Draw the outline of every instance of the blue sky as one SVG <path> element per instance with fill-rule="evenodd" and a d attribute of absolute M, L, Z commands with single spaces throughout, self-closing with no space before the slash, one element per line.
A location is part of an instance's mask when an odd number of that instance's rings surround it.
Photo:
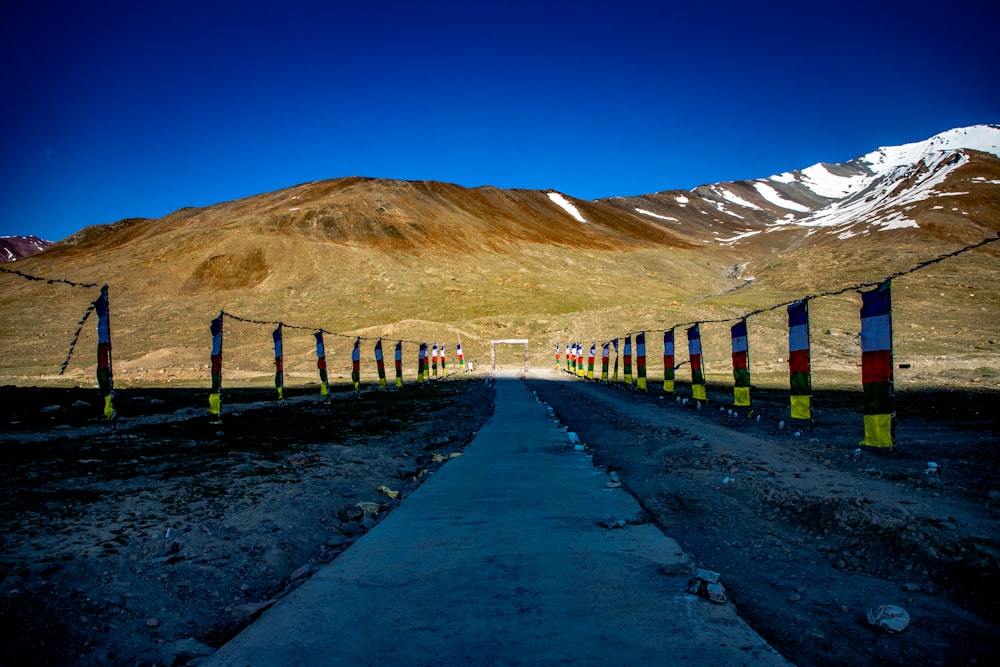
<path fill-rule="evenodd" d="M 132 217 L 160 217 L 182 207 L 208 205 L 316 180 L 354 175 L 560 191 L 582 199 L 692 188 L 699 184 L 761 177 L 814 164 L 847 160 L 882 146 L 922 140 L 952 127 L 1000 122 L 1000 90 L 995 53 L 1000 11 L 994 3 L 954 1 L 930 7 L 924 3 L 837 2 L 822 6 L 799 2 L 746 3 L 594 2 L 429 2 L 365 1 L 143 2 L 18 0 L 0 8 L 0 137 L 0 235 L 33 234 L 56 241 L 87 226 Z"/>

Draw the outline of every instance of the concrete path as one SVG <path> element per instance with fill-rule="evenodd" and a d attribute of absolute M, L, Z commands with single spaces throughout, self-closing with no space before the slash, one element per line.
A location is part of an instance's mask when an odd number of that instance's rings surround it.
<path fill-rule="evenodd" d="M 496 411 L 462 456 L 448 462 L 371 531 L 202 664 L 214 666 L 409 665 L 785 665 L 789 664 L 738 617 L 732 604 L 718 605 L 685 592 L 691 569 L 689 557 L 651 523 L 609 529 L 600 525 L 605 518 L 627 519 L 639 513 L 638 503 L 621 488 L 608 488 L 609 475 L 593 466 L 587 453 L 575 450 L 517 376 L 500 374 L 496 381 Z"/>

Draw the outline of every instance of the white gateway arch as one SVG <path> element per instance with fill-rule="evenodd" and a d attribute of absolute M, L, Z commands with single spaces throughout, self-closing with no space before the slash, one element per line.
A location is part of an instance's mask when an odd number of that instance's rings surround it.
<path fill-rule="evenodd" d="M 523 344 L 524 348 L 524 369 L 526 372 L 529 368 L 529 339 L 498 339 L 496 340 L 491 340 L 491 368 L 494 372 L 496 369 L 496 347 L 499 343 L 501 345 L 510 344 L 515 344 L 519 345 Z"/>

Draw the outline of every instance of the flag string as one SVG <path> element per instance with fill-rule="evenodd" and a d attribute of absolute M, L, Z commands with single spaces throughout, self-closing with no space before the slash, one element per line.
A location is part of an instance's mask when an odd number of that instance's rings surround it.
<path fill-rule="evenodd" d="M 85 287 L 83 288 L 99 287 L 100 285 L 96 283 L 82 283 L 60 278 L 47 278 L 24 273 L 18 270 L 13 270 L 0 267 L 0 272 L 4 272 L 9 274 L 16 275 L 31 281 L 38 281 L 50 284 L 62 283 L 72 287 Z"/>
<path fill-rule="evenodd" d="M 945 260 L 998 241 L 1000 241 L 1000 231 L 996 237 L 988 238 L 979 242 L 919 263 L 911 268 L 890 274 L 880 281 L 860 283 L 835 290 L 810 295 L 752 311 L 736 316 L 718 319 L 703 319 L 672 325 L 671 327 L 656 329 L 644 329 L 643 331 L 654 333 L 659 332 L 664 332 L 674 329 L 693 326 L 697 324 L 730 323 L 786 307 L 799 302 L 840 295 L 848 292 L 861 290 L 879 285 L 889 280 L 914 273 Z M 627 336 L 633 335 L 630 331 Z"/>
<path fill-rule="evenodd" d="M 279 321 L 262 320 L 243 317 L 225 311 L 221 311 L 222 315 L 233 320 L 253 324 L 271 326 L 275 326 L 280 325 L 284 328 L 302 330 L 314 332 L 320 332 L 324 334 L 352 340 L 356 340 L 375 341 L 384 339 L 391 340 L 396 340 L 400 342 L 420 345 L 425 341 L 419 341 L 403 339 L 394 339 L 384 336 L 364 336 L 352 334 L 347 334 L 330 331 L 320 327 L 297 325 L 292 325 Z"/>

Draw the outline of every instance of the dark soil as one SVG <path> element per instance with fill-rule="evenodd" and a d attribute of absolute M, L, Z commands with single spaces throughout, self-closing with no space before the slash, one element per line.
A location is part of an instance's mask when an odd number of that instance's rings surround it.
<path fill-rule="evenodd" d="M 288 390 L 288 400 L 279 407 L 273 389 L 226 391 L 223 424 L 209 420 L 206 390 L 131 389 L 118 392 L 115 403 L 121 419 L 115 432 L 101 420 L 97 391 L 0 387 L 0 468 L 4 476 L 0 506 L 0 665 L 185 665 L 192 656 L 189 637 L 212 649 L 227 641 L 277 599 L 306 580 L 313 570 L 332 560 L 400 501 L 438 468 L 450 456 L 460 453 L 492 412 L 492 388 L 472 379 L 443 381 L 386 392 L 338 392 L 330 402 L 322 402 L 314 389 Z"/>
<path fill-rule="evenodd" d="M 815 424 L 788 419 L 787 393 L 755 391 L 752 417 L 745 407 L 730 415 L 731 393 L 709 387 L 709 402 L 699 409 L 692 402 L 681 404 L 655 387 L 646 393 L 559 376 L 559 381 L 530 380 L 529 385 L 594 452 L 595 461 L 616 472 L 666 534 L 676 539 L 701 567 L 720 572 L 727 592 L 743 617 L 781 653 L 798 665 L 950 665 L 993 664 L 995 647 L 1000 646 L 1000 559 L 997 520 L 1000 509 L 1000 444 L 994 392 L 908 392 L 898 397 L 897 453 L 857 449 L 863 428 L 858 394 L 830 392 L 814 396 Z M 912 622 L 902 634 L 889 634 L 867 625 L 866 610 L 880 604 L 902 605 Z M 939 467 L 936 475 L 925 472 L 933 460 Z"/>
<path fill-rule="evenodd" d="M 289 400 L 279 408 L 272 389 L 227 390 L 223 424 L 210 423 L 204 389 L 124 390 L 116 398 L 122 421 L 115 433 L 99 418 L 94 390 L 0 388 L 0 462 L 5 480 L 0 495 L 0 619 L 1 665 L 196 665 L 187 638 L 209 650 L 220 645 L 363 534 L 409 493 L 450 456 L 464 448 L 492 411 L 492 391 L 483 381 L 450 380 L 393 392 L 339 393 L 326 404 L 311 389 L 289 390 Z M 533 374 L 528 384 L 593 451 L 596 463 L 615 471 L 666 534 L 678 540 L 699 566 L 720 572 L 730 598 L 750 624 L 784 655 L 798 665 L 986 665 L 999 642 L 1000 482 L 997 394 L 981 391 L 907 392 L 898 396 L 897 454 L 857 449 L 862 430 L 857 394 L 830 392 L 815 395 L 815 424 L 787 419 L 787 394 L 756 390 L 754 411 L 728 414 L 730 395 L 710 386 L 707 406 L 681 405 L 654 386 L 646 394 L 545 372 Z M 877 604 L 900 604 L 912 616 L 908 630 L 894 636 L 867 626 L 866 611 Z M 936 476 L 924 473 L 931 460 L 939 465 Z"/>

